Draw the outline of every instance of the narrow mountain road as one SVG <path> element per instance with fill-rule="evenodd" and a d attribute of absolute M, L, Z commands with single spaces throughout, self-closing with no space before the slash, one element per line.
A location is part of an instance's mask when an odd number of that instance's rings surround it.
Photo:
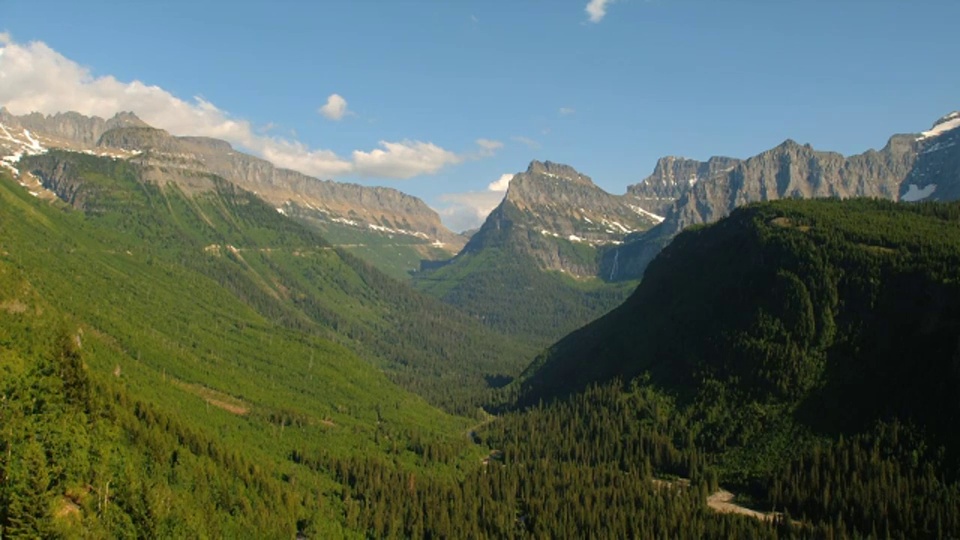
<path fill-rule="evenodd" d="M 733 513 L 750 517 L 763 521 L 772 521 L 781 514 L 777 513 L 764 513 L 733 503 L 734 493 L 722 489 L 710 495 L 707 499 L 707 506 L 718 513 Z"/>

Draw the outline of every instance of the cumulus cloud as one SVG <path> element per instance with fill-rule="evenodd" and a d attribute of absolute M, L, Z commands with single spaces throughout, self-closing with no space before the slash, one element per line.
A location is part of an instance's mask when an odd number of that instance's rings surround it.
<path fill-rule="evenodd" d="M 407 141 L 395 142 L 379 141 L 381 147 L 367 152 L 356 150 L 352 154 L 356 172 L 361 175 L 366 176 L 384 177 L 405 179 L 421 174 L 430 174 L 436 172 L 445 166 L 459 163 L 463 161 L 463 157 L 433 144 L 416 141 Z"/>
<path fill-rule="evenodd" d="M 588 15 L 590 23 L 599 23 L 606 15 L 608 5 L 612 3 L 615 0 L 590 0 L 585 9 Z"/>
<path fill-rule="evenodd" d="M 497 192 L 488 191 L 484 192 L 472 192 L 445 194 L 440 196 L 439 200 L 447 205 L 437 210 L 442 222 L 450 229 L 456 231 L 463 231 L 479 227 L 490 213 L 503 200 L 504 192 Z"/>
<path fill-rule="evenodd" d="M 509 183 L 513 178 L 514 174 L 507 173 L 501 175 L 498 179 L 488 185 L 488 190 L 495 192 L 504 192 L 507 190 Z"/>
<path fill-rule="evenodd" d="M 575 113 L 575 109 L 574 109 L 570 107 L 561 107 L 559 110 L 559 114 L 562 116 L 566 116 L 571 115 Z"/>
<path fill-rule="evenodd" d="M 447 205 L 439 209 L 438 213 L 446 226 L 453 230 L 461 231 L 479 227 L 494 208 L 502 201 L 509 184 L 515 174 L 504 173 L 496 180 L 488 184 L 487 191 L 477 191 L 458 193 L 443 194 L 438 199 Z"/>
<path fill-rule="evenodd" d="M 331 120 L 338 121 L 348 114 L 347 102 L 343 97 L 335 93 L 329 96 L 325 105 L 321 106 L 318 110 L 319 113 L 326 118 Z"/>
<path fill-rule="evenodd" d="M 70 111 L 92 116 L 110 117 L 120 111 L 133 111 L 147 123 L 178 135 L 200 135 L 224 139 L 280 166 L 323 178 L 357 175 L 399 179 L 434 173 L 446 166 L 489 155 L 495 148 L 478 144 L 481 152 L 461 155 L 427 142 L 406 140 L 399 142 L 380 141 L 379 148 L 368 151 L 357 150 L 347 159 L 330 150 L 311 148 L 295 140 L 269 135 L 265 129 L 258 129 L 248 121 L 235 118 L 198 95 L 191 100 L 180 99 L 160 87 L 145 84 L 139 81 L 121 82 L 110 76 L 95 76 L 86 68 L 65 57 L 42 42 L 18 43 L 2 32 L 0 40 L 0 103 L 15 115 L 36 112 L 47 114 Z M 333 94 L 327 104 L 337 104 Z M 344 99 L 342 113 L 349 114 Z"/>

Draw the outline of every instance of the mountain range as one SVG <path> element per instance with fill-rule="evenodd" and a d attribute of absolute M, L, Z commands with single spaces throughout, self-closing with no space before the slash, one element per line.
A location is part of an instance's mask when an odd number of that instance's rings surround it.
<path fill-rule="evenodd" d="M 37 113 L 15 116 L 0 108 L 0 122 L 6 135 L 0 143 L 8 165 L 16 162 L 15 155 L 46 148 L 62 148 L 98 155 L 123 157 L 137 163 L 160 182 L 176 182 L 189 191 L 204 191 L 211 186 L 195 173 L 214 174 L 256 194 L 282 212 L 311 224 L 336 244 L 367 258 L 379 267 L 397 277 L 404 277 L 408 271 L 415 270 L 421 259 L 449 257 L 464 246 L 466 239 L 443 226 L 438 215 L 419 199 L 390 188 L 370 187 L 313 178 L 291 170 L 276 167 L 267 161 L 236 150 L 227 142 L 207 137 L 177 136 L 149 126 L 131 113 L 120 113 L 107 120 L 71 112 L 45 116 Z"/>
<path fill-rule="evenodd" d="M 893 135 L 883 148 L 848 157 L 832 152 L 823 152 L 790 140 L 746 160 L 716 157 L 704 162 L 672 158 L 661 159 L 652 175 L 637 185 L 629 186 L 628 193 L 664 213 L 664 221 L 644 234 L 635 235 L 616 248 L 605 251 L 599 274 L 609 279 L 636 279 L 661 249 L 678 233 L 688 226 L 713 222 L 727 215 L 734 209 L 749 203 L 788 198 L 842 198 L 865 197 L 907 201 L 928 200 L 952 200 L 960 197 L 960 150 L 955 146 L 960 134 L 960 113 L 951 113 L 936 121 L 931 129 L 920 134 Z"/>
<path fill-rule="evenodd" d="M 214 139 L 171 136 L 124 114 L 105 120 L 66 115 L 5 117 L 0 130 L 0 511 L 2 536 L 208 537 L 654 537 L 666 533 L 702 537 L 952 537 L 960 530 L 960 441 L 954 428 L 958 376 L 960 205 L 926 199 L 949 198 L 956 182 L 958 115 L 947 116 L 924 134 L 894 137 L 884 150 L 846 158 L 789 142 L 751 159 L 660 160 L 650 183 L 612 196 L 569 166 L 537 161 L 513 178 L 504 200 L 454 258 L 417 273 L 413 283 L 445 301 L 420 293 L 325 239 L 309 216 L 299 215 L 285 183 L 271 201 L 240 184 L 282 173 L 243 174 L 243 165 L 266 166 Z M 600 280 L 607 254 L 629 269 L 629 245 L 657 234 L 665 243 L 640 281 Z M 694 222 L 673 237 L 662 232 L 685 219 Z"/>

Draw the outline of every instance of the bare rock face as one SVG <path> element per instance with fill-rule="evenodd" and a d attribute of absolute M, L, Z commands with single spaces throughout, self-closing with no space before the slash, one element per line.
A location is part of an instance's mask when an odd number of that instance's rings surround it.
<path fill-rule="evenodd" d="M 899 199 L 903 201 L 934 200 L 960 200 L 960 112 L 953 112 L 939 119 L 930 130 L 922 133 L 915 140 L 921 149 L 915 165 L 900 186 Z"/>
<path fill-rule="evenodd" d="M 39 113 L 32 113 L 20 116 L 11 115 L 5 108 L 0 108 L 0 123 L 9 126 L 14 126 L 29 130 L 33 133 L 55 139 L 60 139 L 73 142 L 84 147 L 91 147 L 95 145 L 103 133 L 112 129 L 123 127 L 149 127 L 131 112 L 122 112 L 107 120 L 97 117 L 87 117 L 75 112 L 67 112 L 46 116 Z"/>
<path fill-rule="evenodd" d="M 547 162 L 533 161 L 527 170 L 514 176 L 503 201 L 488 217 L 481 229 L 473 236 L 463 251 L 474 252 L 490 247 L 508 246 L 514 252 L 532 255 L 543 270 L 555 270 L 581 277 L 594 276 L 597 271 L 597 248 L 619 243 L 630 233 L 647 229 L 655 223 L 655 219 L 633 206 L 629 197 L 609 194 L 594 184 L 589 177 L 578 172 L 570 166 Z"/>
<path fill-rule="evenodd" d="M 669 156 L 658 160 L 654 172 L 640 183 L 628 186 L 627 193 L 634 198 L 634 204 L 654 214 L 665 216 L 675 202 L 696 184 L 713 178 L 729 171 L 741 161 L 737 159 L 725 157 L 713 157 L 704 162 L 679 157 Z"/>
<path fill-rule="evenodd" d="M 690 225 L 714 222 L 727 215 L 735 208 L 750 203 L 784 198 L 863 197 L 895 198 L 900 184 L 910 170 L 916 158 L 916 147 L 903 137 L 895 137 L 880 151 L 870 151 L 848 158 L 837 153 L 816 151 L 808 145 L 800 145 L 791 139 L 772 149 L 739 163 L 729 170 L 705 182 L 696 184 L 677 200 L 664 221 L 663 228 L 674 234 Z"/>
<path fill-rule="evenodd" d="M 61 148 L 130 159 L 144 168 L 148 180 L 160 183 L 172 182 L 189 192 L 212 190 L 212 183 L 204 180 L 202 173 L 216 174 L 256 194 L 283 212 L 316 220 L 333 222 L 390 235 L 405 235 L 432 242 L 455 254 L 465 243 L 465 238 L 447 229 L 440 221 L 439 216 L 420 199 L 389 188 L 363 186 L 313 178 L 291 170 L 276 167 L 268 161 L 237 151 L 226 141 L 205 137 L 178 137 L 148 125 L 131 113 L 120 113 L 108 120 L 69 112 L 46 116 L 38 113 L 16 116 L 0 108 L 0 124 L 28 130 L 48 148 Z"/>
<path fill-rule="evenodd" d="M 688 226 L 717 221 L 737 207 L 750 203 L 785 198 L 836 198 L 871 197 L 905 201 L 960 199 L 960 111 L 939 119 L 930 130 L 917 135 L 894 135 L 883 148 L 848 157 L 832 152 L 823 152 L 789 140 L 772 149 L 742 161 L 725 158 L 711 158 L 717 166 L 707 171 L 701 162 L 671 158 L 661 159 L 653 175 L 641 183 L 630 187 L 629 194 L 666 199 L 680 193 L 665 213 L 663 222 L 645 234 L 635 236 L 621 246 L 606 252 L 600 265 L 600 275 L 607 279 L 631 279 L 641 277 L 646 266 L 673 237 Z M 687 174 L 698 177 L 683 189 L 673 189 Z"/>

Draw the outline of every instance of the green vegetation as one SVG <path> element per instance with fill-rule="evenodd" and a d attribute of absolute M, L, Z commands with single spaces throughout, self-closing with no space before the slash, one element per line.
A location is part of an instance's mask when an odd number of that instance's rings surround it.
<path fill-rule="evenodd" d="M 409 281 L 412 274 L 419 269 L 421 260 L 441 260 L 449 258 L 454 254 L 444 249 L 433 246 L 429 240 L 409 235 L 399 234 L 391 234 L 370 230 L 364 230 L 354 226 L 316 219 L 305 212 L 295 212 L 293 216 L 316 230 L 333 245 L 362 259 L 387 275 L 401 281 Z"/>
<path fill-rule="evenodd" d="M 636 282 L 608 284 L 596 279 L 578 280 L 558 272 L 544 272 L 532 257 L 514 252 L 507 248 L 489 247 L 479 251 L 461 254 L 449 265 L 413 276 L 417 288 L 458 308 L 500 333 L 542 348 L 610 310 L 623 301 L 636 286 Z"/>
<path fill-rule="evenodd" d="M 142 183 L 142 168 L 123 162 L 53 151 L 47 156 L 24 158 L 22 168 L 44 176 L 70 203 L 46 204 L 0 175 L 0 537 L 950 537 L 960 534 L 960 438 L 951 424 L 960 409 L 960 204 L 901 206 L 873 201 L 780 202 L 737 210 L 729 219 L 684 233 L 652 264 L 645 280 L 624 305 L 548 349 L 519 380 L 496 391 L 504 406 L 499 418 L 478 409 L 491 401 L 491 389 L 507 383 L 530 351 L 438 301 L 417 293 L 216 176 L 199 178 L 208 190 Z M 532 342 L 606 302 L 613 289 L 536 270 L 517 257 L 494 257 L 492 249 L 472 253 L 462 266 L 471 277 L 449 287 L 450 280 L 420 283 L 440 294 L 505 308 L 509 301 L 517 316 L 495 322 Z M 737 492 L 737 502 L 766 513 L 758 518 L 715 512 L 706 502 L 722 485 Z M 464 283 L 478 278 L 491 299 L 468 296 Z"/>
<path fill-rule="evenodd" d="M 140 182 L 140 169 L 127 163 L 71 153 L 55 152 L 30 159 L 25 165 L 49 178 L 57 177 L 87 217 L 71 216 L 77 223 L 65 227 L 81 229 L 109 246 L 102 251 L 115 256 L 131 252 L 127 257 L 188 275 L 183 280 L 197 280 L 202 275 L 205 286 L 218 285 L 244 304 L 243 311 L 254 312 L 296 334 L 304 333 L 342 344 L 385 371 L 392 380 L 450 411 L 472 416 L 487 397 L 490 377 L 514 377 L 531 356 L 532 349 L 491 332 L 456 310 L 387 277 L 359 259 L 333 247 L 308 228 L 280 214 L 253 195 L 215 177 L 206 177 L 213 189 L 188 195 L 172 184 L 161 187 Z M 142 303 L 140 291 L 131 290 L 129 296 L 115 303 L 116 309 L 126 309 L 124 302 Z M 105 283 L 91 284 L 92 295 L 110 287 Z M 218 336 L 223 325 L 201 330 Z M 185 315 L 178 318 L 184 326 L 194 320 Z M 150 311 L 154 320 L 168 312 Z M 69 287 L 68 282 L 51 284 Z"/>
<path fill-rule="evenodd" d="M 861 201 L 785 201 L 742 208 L 720 223 L 683 232 L 650 266 L 637 292 L 619 309 L 566 338 L 542 355 L 511 390 L 525 403 L 556 399 L 580 391 L 592 382 L 606 384 L 617 377 L 637 381 L 674 403 L 664 414 L 683 429 L 722 482 L 747 492 L 764 508 L 776 508 L 808 522 L 850 535 L 935 536 L 957 531 L 960 502 L 960 439 L 952 422 L 960 412 L 955 396 L 960 389 L 956 363 L 960 326 L 960 204 L 899 205 L 891 202 Z"/>

